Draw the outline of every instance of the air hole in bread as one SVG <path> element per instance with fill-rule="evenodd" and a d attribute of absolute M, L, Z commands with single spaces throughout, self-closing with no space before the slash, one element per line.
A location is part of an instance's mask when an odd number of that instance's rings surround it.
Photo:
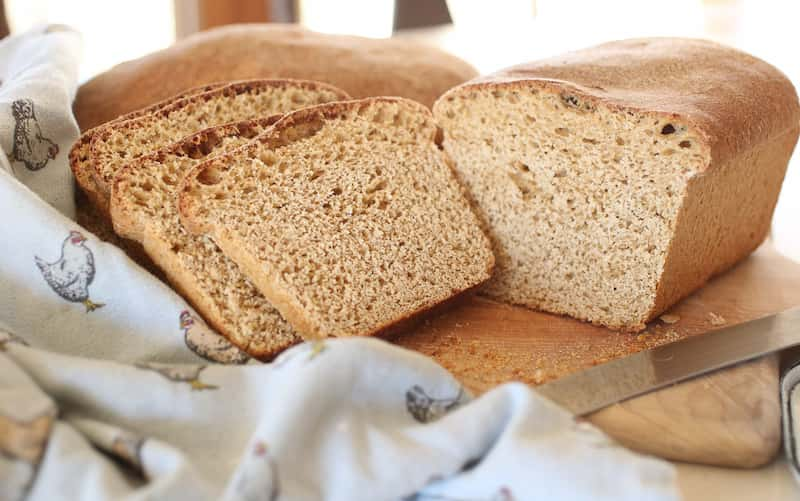
<path fill-rule="evenodd" d="M 217 167 L 213 166 L 208 166 L 205 168 L 201 169 L 197 176 L 197 181 L 201 184 L 207 186 L 212 186 L 217 184 L 221 182 L 222 178 L 222 173 Z"/>
<path fill-rule="evenodd" d="M 387 185 L 386 181 L 382 179 L 381 179 L 376 182 L 374 182 L 369 186 L 367 187 L 366 192 L 366 193 L 371 194 L 385 189 Z"/>
<path fill-rule="evenodd" d="M 530 172 L 530 167 L 526 164 L 522 162 L 518 161 L 514 161 L 512 164 L 515 169 L 520 171 L 523 172 Z"/>

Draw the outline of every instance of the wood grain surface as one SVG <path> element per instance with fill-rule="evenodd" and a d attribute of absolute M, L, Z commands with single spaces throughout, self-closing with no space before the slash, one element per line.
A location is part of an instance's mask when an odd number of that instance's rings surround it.
<path fill-rule="evenodd" d="M 481 393 L 507 381 L 521 381 L 534 386 L 582 369 L 649 348 L 781 311 L 800 304 L 800 265 L 778 254 L 765 244 L 750 257 L 674 307 L 667 315 L 651 323 L 645 331 L 637 334 L 620 333 L 571 319 L 498 303 L 479 296 L 473 297 L 394 340 L 398 344 L 433 357 L 475 393 Z M 671 459 L 727 466 L 754 467 L 766 463 L 777 453 L 780 443 L 780 414 L 777 358 L 772 356 L 720 371 L 615 405 L 586 417 L 629 448 Z"/>

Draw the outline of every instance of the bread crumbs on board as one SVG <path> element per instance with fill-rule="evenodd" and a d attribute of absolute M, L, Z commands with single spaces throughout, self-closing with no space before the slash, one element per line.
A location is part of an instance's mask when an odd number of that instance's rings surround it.
<path fill-rule="evenodd" d="M 680 316 L 673 314 L 665 314 L 660 316 L 660 319 L 663 323 L 668 324 L 673 324 L 677 323 L 680 319 Z"/>
<path fill-rule="evenodd" d="M 709 312 L 708 316 L 710 322 L 712 326 L 719 326 L 724 325 L 727 323 L 724 317 L 714 312 Z"/>

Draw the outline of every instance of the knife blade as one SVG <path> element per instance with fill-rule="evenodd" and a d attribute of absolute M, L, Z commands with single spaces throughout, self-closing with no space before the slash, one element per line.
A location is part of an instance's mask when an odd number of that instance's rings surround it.
<path fill-rule="evenodd" d="M 703 374 L 800 344 L 800 307 L 769 316 L 687 338 L 683 340 L 633 354 L 561 378 L 537 387 L 537 392 L 577 415 L 584 415 L 614 404 Z"/>

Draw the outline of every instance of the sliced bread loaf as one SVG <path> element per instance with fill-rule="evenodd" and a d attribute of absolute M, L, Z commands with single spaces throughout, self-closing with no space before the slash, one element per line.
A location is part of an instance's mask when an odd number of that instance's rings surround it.
<path fill-rule="evenodd" d="M 89 157 L 93 176 L 98 192 L 98 204 L 107 210 L 111 184 L 114 176 L 122 165 L 200 130 L 222 124 L 269 116 L 320 103 L 348 99 L 347 94 L 332 86 L 316 82 L 292 80 L 255 80 L 234 83 L 180 100 L 147 115 L 132 119 L 107 125 L 96 131 L 91 141 Z"/>
<path fill-rule="evenodd" d="M 675 39 L 645 39 L 614 42 L 539 62 L 514 67 L 452 89 L 435 103 L 434 113 L 445 131 L 444 144 L 490 232 L 499 267 L 484 292 L 496 298 L 621 329 L 640 330 L 654 317 L 753 251 L 765 238 L 788 161 L 797 140 L 800 114 L 796 92 L 788 79 L 775 68 L 747 54 L 706 41 Z"/>
<path fill-rule="evenodd" d="M 225 125 L 204 130 L 125 165 L 116 175 L 112 189 L 111 212 L 115 230 L 119 235 L 140 242 L 156 264 L 163 270 L 168 280 L 215 329 L 248 354 L 262 360 L 268 360 L 300 340 L 291 327 L 208 237 L 191 235 L 182 228 L 178 217 L 176 192 L 179 181 L 190 169 L 205 159 L 222 151 L 244 145 L 278 119 L 281 115 L 271 118 Z"/>
<path fill-rule="evenodd" d="M 490 275 L 494 262 L 490 246 L 436 142 L 438 130 L 429 111 L 420 104 L 397 98 L 375 98 L 316 106 L 288 114 L 250 144 L 201 164 L 185 178 L 180 190 L 180 210 L 183 223 L 193 233 L 208 234 L 304 338 L 381 334 L 422 312 L 484 282 Z"/>

